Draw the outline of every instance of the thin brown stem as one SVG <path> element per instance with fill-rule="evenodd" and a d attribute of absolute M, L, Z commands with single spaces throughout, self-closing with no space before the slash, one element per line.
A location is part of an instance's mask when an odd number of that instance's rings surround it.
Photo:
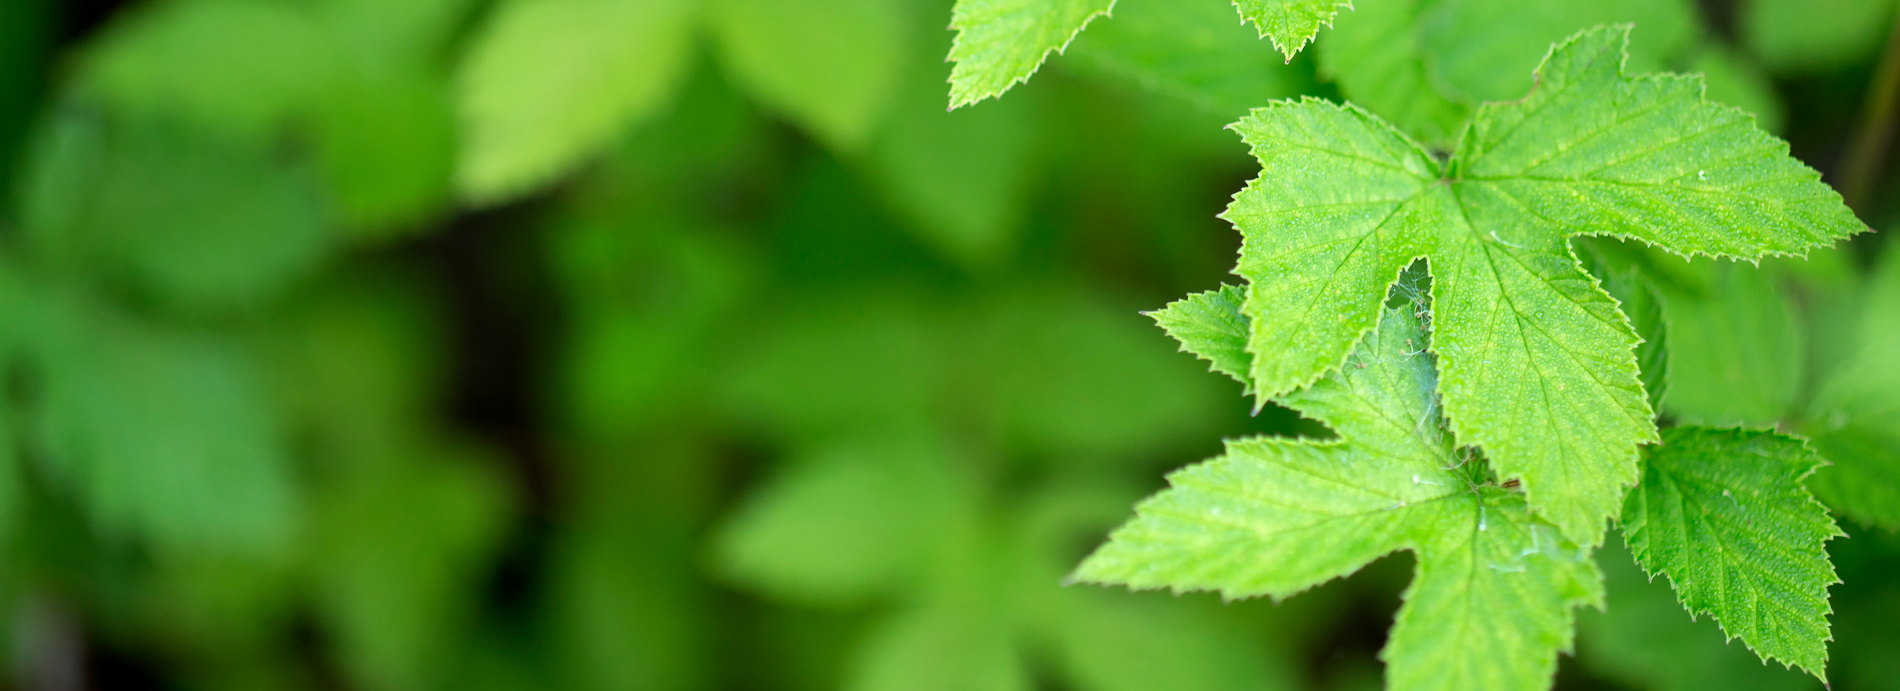
<path fill-rule="evenodd" d="M 1895 12 L 1894 28 L 1890 33 L 1883 56 L 1870 84 L 1858 127 L 1843 160 L 1840 179 L 1841 191 L 1848 205 L 1858 211 L 1864 211 L 1864 205 L 1884 166 L 1892 139 L 1896 116 L 1896 108 L 1900 106 L 1900 12 Z"/>

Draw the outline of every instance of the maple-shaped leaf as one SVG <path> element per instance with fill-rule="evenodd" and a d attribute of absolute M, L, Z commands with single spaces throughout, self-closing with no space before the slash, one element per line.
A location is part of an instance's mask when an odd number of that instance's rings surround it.
<path fill-rule="evenodd" d="M 1136 516 L 1079 566 L 1074 580 L 1144 589 L 1213 590 L 1229 598 L 1260 596 L 1285 597 L 1354 571 L 1385 554 L 1408 549 L 1417 553 L 1416 579 L 1408 589 L 1384 657 L 1392 689 L 1544 689 L 1551 683 L 1556 653 L 1572 644 L 1574 606 L 1601 603 L 1601 578 L 1587 552 L 1528 511 L 1521 495 L 1483 482 L 1482 461 L 1461 456 L 1440 416 L 1431 356 L 1416 304 L 1383 311 L 1383 322 L 1343 366 L 1308 388 L 1276 400 L 1332 427 L 1341 438 L 1327 441 L 1257 438 L 1229 442 L 1225 455 L 1170 475 L 1171 487 L 1139 504 Z M 1217 321 L 1176 312 L 1183 319 L 1208 321 L 1200 331 L 1218 330 Z M 1196 341 L 1186 345 L 1204 357 L 1211 354 Z M 1221 295 L 1212 292 L 1190 300 L 1212 302 Z"/>
<path fill-rule="evenodd" d="M 1772 254 L 1798 254 L 1866 229 L 1812 171 L 1787 155 L 1787 144 L 1757 129 L 1746 113 L 1705 101 L 1698 76 L 1622 74 L 1628 27 L 1598 27 L 1555 46 L 1537 71 L 1538 84 L 1524 100 L 1482 105 L 1446 163 L 1364 110 L 1312 99 L 1275 103 L 1234 124 L 1264 168 L 1222 215 L 1242 230 L 1243 244 L 1236 273 L 1250 282 L 1242 310 L 1250 319 L 1251 381 L 1262 400 L 1296 390 L 1337 366 L 1376 319 L 1388 285 L 1414 259 L 1429 258 L 1443 403 L 1459 445 L 1482 447 L 1501 477 L 1521 480 L 1528 505 L 1580 544 L 1594 546 L 1637 475 L 1637 445 L 1658 439 L 1632 350 L 1640 341 L 1616 303 L 1580 267 L 1567 238 L 1587 234 L 1639 240 L 1678 253 L 1752 259 Z"/>
<path fill-rule="evenodd" d="M 951 28 L 959 32 L 948 57 L 955 64 L 950 78 L 952 109 L 999 95 L 1017 83 L 1025 81 L 1039 68 L 1050 52 L 1061 52 L 1093 18 L 1108 14 L 1115 0 L 958 0 L 953 10 Z"/>
<path fill-rule="evenodd" d="M 1650 575 L 1667 574 L 1681 602 L 1693 613 L 1711 614 L 1729 637 L 1738 637 L 1763 658 L 1775 658 L 1824 679 L 1829 625 L 1828 586 L 1838 581 L 1825 549 L 1825 541 L 1842 534 L 1826 510 L 1801 483 L 1825 462 L 1800 439 L 1768 431 L 1675 427 L 1663 432 L 1663 443 L 1648 454 L 1642 480 L 1628 496 L 1622 518 L 1625 536 L 1635 558 Z"/>
<path fill-rule="evenodd" d="M 1352 0 L 1233 0 L 1244 19 L 1255 23 L 1261 37 L 1268 38 L 1289 61 L 1313 39 L 1321 26 L 1330 26 L 1339 9 L 1352 9 Z"/>

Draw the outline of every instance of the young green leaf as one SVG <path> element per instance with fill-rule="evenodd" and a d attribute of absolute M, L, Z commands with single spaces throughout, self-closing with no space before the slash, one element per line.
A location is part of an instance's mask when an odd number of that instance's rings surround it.
<path fill-rule="evenodd" d="M 1141 503 L 1137 515 L 1076 569 L 1075 580 L 1145 589 L 1215 590 L 1230 598 L 1266 595 L 1281 598 L 1348 574 L 1390 552 L 1409 548 L 1419 555 L 1416 575 L 1383 658 L 1389 663 L 1389 689 L 1542 689 L 1550 683 L 1557 651 L 1571 645 L 1573 606 L 1601 603 L 1600 579 L 1586 552 L 1528 511 L 1520 495 L 1478 483 L 1482 463 L 1460 456 L 1441 419 L 1435 392 L 1435 372 L 1415 306 L 1386 310 L 1380 325 L 1341 368 L 1306 389 L 1278 400 L 1333 427 L 1341 439 L 1323 442 L 1260 438 L 1230 442 L 1225 456 L 1171 474 L 1171 488 Z"/>
<path fill-rule="evenodd" d="M 1338 364 L 1373 323 L 1387 287 L 1415 258 L 1429 257 L 1444 402 L 1460 444 L 1483 447 L 1502 477 L 1522 479 L 1529 506 L 1582 545 L 1597 545 L 1627 486 L 1636 482 L 1636 446 L 1657 438 L 1632 351 L 1638 339 L 1614 302 L 1579 266 L 1567 238 L 1585 234 L 1636 239 L 1676 252 L 1753 259 L 1772 254 L 1797 254 L 1865 229 L 1815 173 L 1786 155 L 1786 144 L 1756 129 L 1744 113 L 1703 101 L 1699 78 L 1664 75 L 1628 77 L 1621 70 L 1628 28 L 1597 28 L 1557 45 L 1538 71 L 1540 85 L 1521 101 L 1481 106 L 1455 154 L 1442 167 L 1432 155 L 1366 111 L 1310 100 L 1274 103 L 1234 125 L 1264 168 L 1222 215 L 1242 230 L 1243 242 L 1237 274 L 1250 281 L 1242 312 L 1250 318 L 1251 377 L 1262 399 L 1297 389 Z"/>
<path fill-rule="evenodd" d="M 1050 52 L 1061 52 L 1093 18 L 1108 14 L 1116 0 L 957 0 L 950 28 L 959 32 L 948 57 L 955 64 L 950 79 L 950 105 L 953 109 L 995 96 L 1028 79 L 1039 67 Z"/>
<path fill-rule="evenodd" d="M 1801 440 L 1767 431 L 1677 427 L 1664 431 L 1662 444 L 1649 453 L 1641 481 L 1628 497 L 1622 517 L 1625 535 L 1634 556 L 1650 575 L 1667 574 L 1686 609 L 1714 617 L 1730 637 L 1739 637 L 1765 659 L 1774 658 L 1824 679 L 1829 636 L 1827 587 L 1838 581 L 1823 544 L 1841 533 L 1824 508 L 1800 482 L 1825 462 Z"/>
<path fill-rule="evenodd" d="M 1255 23 L 1261 37 L 1270 39 L 1273 44 L 1289 61 L 1313 39 L 1322 25 L 1330 26 L 1340 9 L 1353 9 L 1352 0 L 1233 0 L 1242 17 Z"/>
<path fill-rule="evenodd" d="M 478 202 L 495 202 L 530 190 L 586 159 L 630 126 L 659 108 L 677 84 L 689 58 L 691 3 L 680 0 L 509 0 L 496 7 L 459 67 L 458 102 L 463 134 L 456 184 L 465 198 Z"/>
<path fill-rule="evenodd" d="M 1169 304 L 1162 309 L 1147 313 L 1170 336 L 1181 343 L 1181 349 L 1209 362 L 1211 370 L 1227 375 L 1242 383 L 1249 395 L 1253 393 L 1249 375 L 1251 357 L 1247 354 L 1248 320 L 1240 311 L 1245 289 L 1224 284 L 1220 289 L 1196 294 Z"/>

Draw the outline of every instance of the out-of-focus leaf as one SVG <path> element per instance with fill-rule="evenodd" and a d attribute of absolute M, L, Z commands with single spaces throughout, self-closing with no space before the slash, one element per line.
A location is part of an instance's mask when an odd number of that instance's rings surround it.
<path fill-rule="evenodd" d="M 31 250 L 37 260 L 64 272 L 88 273 L 102 267 L 118 272 L 107 280 L 122 281 L 169 304 L 188 310 L 213 310 L 255 306 L 267 301 L 324 259 L 331 245 L 314 188 L 303 171 L 276 161 L 253 145 L 162 122 L 136 120 L 107 123 L 82 114 L 66 113 L 52 123 L 33 161 L 23 210 Z"/>
<path fill-rule="evenodd" d="M 686 567 L 694 558 L 688 546 L 650 537 L 599 531 L 598 526 L 571 526 L 553 561 L 552 610 L 557 650 L 573 688 L 654 691 L 681 691 L 707 687 L 709 654 L 704 642 L 705 612 L 699 610 L 700 587 Z"/>
<path fill-rule="evenodd" d="M 1442 94 L 1430 70 L 1422 33 L 1429 24 L 1421 25 L 1421 18 L 1432 5 L 1428 0 L 1359 0 L 1349 21 L 1338 24 L 1316 47 L 1321 72 L 1338 83 L 1348 99 L 1374 112 L 1428 145 L 1448 149 L 1464 126 L 1470 110 L 1468 105 Z"/>
<path fill-rule="evenodd" d="M 1231 9 L 1221 2 L 1179 2 L 1175 0 L 1118 0 L 1112 14 L 1076 40 L 1063 65 L 1075 65 L 1134 83 L 1146 89 L 1180 98 L 1225 118 L 1234 118 L 1271 100 L 1292 95 L 1297 86 L 1294 72 L 1274 49 L 1245 28 L 1236 26 Z"/>
<path fill-rule="evenodd" d="M 1888 33 L 1895 4 L 1892 0 L 1748 0 L 1740 4 L 1739 31 L 1747 47 L 1769 67 L 1778 72 L 1794 73 L 1822 71 L 1841 68 L 1870 57 Z"/>
<path fill-rule="evenodd" d="M 1127 458 L 1208 429 L 1207 424 L 1219 415 L 1220 388 L 1195 362 L 1170 351 L 1166 342 L 1155 338 L 1147 320 L 1133 309 L 1119 312 L 1099 300 L 1060 286 L 1042 286 L 1001 294 L 994 299 L 978 352 L 985 358 L 972 380 L 990 386 L 992 413 L 1003 430 L 1031 448 L 1069 458 L 1098 463 L 1108 459 Z"/>
<path fill-rule="evenodd" d="M 297 4 L 272 0 L 186 0 L 143 6 L 106 31 L 82 61 L 80 87 L 123 113 L 181 119 L 228 135 L 264 136 L 321 94 L 335 78 L 335 47 L 310 14 Z"/>
<path fill-rule="evenodd" d="M 845 691 L 1027 691 L 1034 687 L 1023 659 L 1011 642 L 1007 624 L 989 607 L 961 607 L 946 605 L 927 606 L 899 613 L 874 629 L 862 645 L 846 676 Z"/>
<path fill-rule="evenodd" d="M 921 580 L 935 540 L 942 539 L 942 521 L 956 499 L 953 478 L 947 474 L 942 455 L 928 439 L 869 439 L 824 449 L 794 462 L 794 466 L 742 504 L 717 539 L 721 571 L 753 588 L 795 602 L 853 602 L 892 595 Z"/>
<path fill-rule="evenodd" d="M 1682 608 L 1666 580 L 1645 578 L 1619 540 L 1611 539 L 1595 557 L 1605 576 L 1607 607 L 1600 611 L 1585 611 L 1579 615 L 1580 661 L 1597 673 L 1634 688 L 1655 691 L 1701 691 L 1705 689 L 1757 689 L 1761 691 L 1804 691 L 1820 687 L 1817 681 L 1778 665 L 1765 665 L 1740 642 L 1729 642 L 1713 619 L 1692 619 Z"/>
<path fill-rule="evenodd" d="M 1170 600 L 1151 594 L 1137 596 L 1073 589 L 1063 592 L 1061 613 L 1047 634 L 1066 675 L 1078 689 L 1090 691 L 1141 691 L 1164 688 L 1185 691 L 1225 691 L 1295 689 L 1294 680 L 1271 672 L 1246 636 L 1208 615 L 1209 611 L 1178 599 Z"/>
<path fill-rule="evenodd" d="M 871 182 L 910 220 L 909 226 L 928 245 L 952 259 L 969 266 L 992 265 L 1014 247 L 1022 221 L 1025 187 L 1032 173 L 1030 163 L 1035 131 L 1030 106 L 1015 98 L 980 108 L 945 112 L 940 105 L 940 87 L 921 79 L 900 103 L 870 149 Z"/>
<path fill-rule="evenodd" d="M 727 407 L 740 416 L 781 432 L 802 433 L 864 429 L 876 423 L 917 419 L 942 403 L 949 354 L 942 317 L 915 298 L 898 293 L 868 291 L 857 295 L 841 294 L 824 301 L 816 299 L 779 309 L 760 333 L 745 338 L 721 381 L 715 382 Z"/>
<path fill-rule="evenodd" d="M 507 0 L 496 7 L 461 63 L 456 90 L 462 137 L 455 182 L 464 197 L 479 203 L 497 202 L 532 190 L 586 160 L 627 129 L 662 106 L 681 77 L 689 56 L 691 4 L 683 0 Z"/>
<path fill-rule="evenodd" d="M 0 191 L 12 190 L 19 154 L 23 147 L 45 83 L 45 67 L 52 44 L 56 16 L 52 0 L 16 0 L 7 5 L 8 17 L 0 25 L 0 104 L 8 104 L 0 112 L 0 162 L 6 162 L 0 169 Z M 11 195 L 0 193 L 0 215 L 10 217 L 15 201 Z"/>
<path fill-rule="evenodd" d="M 385 75 L 363 74 L 330 90 L 317 112 L 313 127 L 317 143 L 317 156 L 331 197 L 338 209 L 342 229 L 354 236 L 372 240 L 421 227 L 419 221 L 449 198 L 455 144 L 453 116 L 446 87 L 436 78 L 417 72 L 395 72 Z"/>
<path fill-rule="evenodd" d="M 1893 359 L 1900 350 L 1900 250 L 1891 244 L 1879 267 L 1865 289 L 1855 352 L 1824 382 L 1809 407 L 1807 431 L 1814 436 L 1815 444 L 1833 464 L 1816 472 L 1808 485 L 1830 506 L 1857 521 L 1900 532 L 1900 395 L 1900 364 Z"/>
<path fill-rule="evenodd" d="M 1469 102 L 1521 99 L 1534 83 L 1532 72 L 1552 46 L 1580 30 L 1599 24 L 1633 23 L 1625 69 L 1630 75 L 1656 71 L 1689 46 L 1698 34 L 1694 3 L 1687 0 L 1442 0 L 1427 18 L 1424 39 L 1435 79 Z"/>
<path fill-rule="evenodd" d="M 440 679 L 455 648 L 473 622 L 481 582 L 471 579 L 495 548 L 510 504 L 506 487 L 478 448 L 439 442 L 418 442 L 391 447 L 388 454 L 341 474 L 314 494 L 314 520 L 310 569 L 315 581 L 318 617 L 327 628 L 347 672 L 362 685 L 383 688 L 418 688 Z"/>
<path fill-rule="evenodd" d="M 1629 318 L 1632 329 L 1643 341 L 1635 348 L 1642 383 L 1652 409 L 1658 409 L 1668 390 L 1669 346 L 1669 328 L 1662 296 L 1652 280 L 1642 271 L 1643 265 L 1628 261 L 1626 257 L 1600 251 L 1600 243 L 1579 248 L 1578 254 L 1587 269 L 1601 284 L 1604 290 L 1618 301 L 1620 310 Z"/>
<path fill-rule="evenodd" d="M 957 0 L 950 27 L 958 32 L 947 58 L 955 64 L 950 77 L 950 108 L 955 109 L 1001 94 L 1016 84 L 1026 81 L 1041 65 L 1049 53 L 1062 51 L 1090 21 L 1109 12 L 1116 0 Z"/>
<path fill-rule="evenodd" d="M 1784 109 L 1766 74 L 1751 61 L 1718 44 L 1711 43 L 1704 46 L 1688 64 L 1687 71 L 1703 73 L 1708 99 L 1737 107 L 1754 115 L 1759 126 L 1765 131 L 1780 134 L 1784 125 Z"/>
<path fill-rule="evenodd" d="M 909 24 L 902 4 L 896 0 L 716 0 L 709 9 L 709 25 L 725 63 L 737 81 L 767 105 L 783 113 L 834 148 L 850 152 L 863 146 L 887 109 L 906 62 Z"/>
<path fill-rule="evenodd" d="M 1708 290 L 1699 294 L 1680 291 L 1666 292 L 1665 311 L 1669 321 L 1670 357 L 1667 394 L 1662 409 L 1688 422 L 1711 425 L 1745 423 L 1768 426 L 1787 413 L 1800 389 L 1805 341 L 1794 306 L 1780 290 L 1780 282 L 1774 272 L 1731 262 L 1700 261 L 1709 279 Z"/>
<path fill-rule="evenodd" d="M 335 34 L 345 39 L 343 48 L 379 62 L 413 66 L 439 62 L 448 43 L 471 7 L 479 5 L 478 0 L 403 0 L 395 3 L 385 0 L 317 0 L 313 11 Z"/>
<path fill-rule="evenodd" d="M 165 549 L 268 552 L 284 547 L 292 532 L 296 505 L 286 438 L 246 352 L 213 335 L 170 330 L 132 320 L 80 295 L 46 289 L 35 294 L 30 360 L 42 382 L 32 424 L 47 472 L 77 497 L 96 524 L 111 534 L 145 537 Z"/>

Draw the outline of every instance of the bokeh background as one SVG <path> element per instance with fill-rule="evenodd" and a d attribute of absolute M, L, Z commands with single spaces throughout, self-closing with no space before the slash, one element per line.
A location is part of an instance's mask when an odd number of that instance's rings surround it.
<path fill-rule="evenodd" d="M 1220 0 L 1124 0 L 1032 81 L 1000 99 L 947 113 L 948 0 L 0 0 L 0 561 L 0 680 L 18 689 L 544 689 L 889 691 L 1379 689 L 1381 643 L 1412 567 L 1406 554 L 1280 604 L 1062 585 L 1063 575 L 1174 468 L 1216 454 L 1224 436 L 1330 433 L 1277 407 L 1252 413 L 1238 386 L 1176 349 L 1140 312 L 1228 280 L 1239 235 L 1215 216 L 1257 168 L 1224 124 L 1271 98 L 1340 95 L 1313 51 L 1287 64 Z M 1711 96 L 1751 110 L 1832 181 L 1857 180 L 1862 218 L 1883 228 L 1894 212 L 1883 159 L 1853 165 L 1894 10 L 1891 0 L 1760 0 L 1745 4 L 1542 0 L 1492 5 L 1523 14 L 1521 44 L 1496 59 L 1525 79 L 1548 43 L 1598 21 L 1635 20 L 1644 64 L 1710 72 Z M 1900 279 L 1874 234 L 1808 263 L 1672 264 L 1670 416 L 1830 430 L 1808 403 L 1865 339 L 1900 333 Z M 1610 610 L 1583 614 L 1578 655 L 1561 661 L 1560 688 L 1809 689 L 1818 681 L 1768 665 L 1682 612 L 1665 582 L 1648 583 L 1610 538 Z M 1835 587 L 1833 689 L 1900 689 L 1900 537 L 1850 519 L 1831 548 L 1846 584 Z M 1900 405 L 1856 419 L 1833 448 L 1895 449 Z"/>

